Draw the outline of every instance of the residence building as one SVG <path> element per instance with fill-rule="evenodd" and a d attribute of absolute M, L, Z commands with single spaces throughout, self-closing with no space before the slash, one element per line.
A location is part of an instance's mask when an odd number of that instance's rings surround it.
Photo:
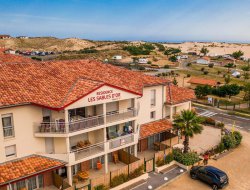
<path fill-rule="evenodd" d="M 210 58 L 208 57 L 201 57 L 202 58 L 198 58 L 196 61 L 197 64 L 201 64 L 208 65 L 210 62 Z"/>
<path fill-rule="evenodd" d="M 8 39 L 12 37 L 9 35 L 0 35 L 0 39 Z"/>
<path fill-rule="evenodd" d="M 207 85 L 213 87 L 217 86 L 220 83 L 215 80 L 211 79 L 200 78 L 196 77 L 192 77 L 187 83 L 191 84 L 190 85 L 190 88 L 193 89 L 194 89 L 198 86 L 203 86 Z"/>
<path fill-rule="evenodd" d="M 139 58 L 138 61 L 139 64 L 147 64 L 148 63 L 148 59 L 146 58 Z"/>
<path fill-rule="evenodd" d="M 58 176 L 72 185 L 76 175 L 80 172 L 83 177 L 90 178 L 102 172 L 107 173 L 118 159 L 118 151 L 124 151 L 135 156 L 140 152 L 150 148 L 159 142 L 168 142 L 167 147 L 177 143 L 177 136 L 172 132 L 171 122 L 168 118 L 172 119 L 172 115 L 177 113 L 183 109 L 191 109 L 191 101 L 193 97 L 190 90 L 184 92 L 184 89 L 171 85 L 169 81 L 162 79 L 95 61 L 85 60 L 75 60 L 73 61 L 59 61 L 1 64 L 0 74 L 1 78 L 0 83 L 0 114 L 1 118 L 0 127 L 0 190 L 18 190 L 22 188 L 33 189 L 42 188 L 53 184 L 52 175 Z"/>

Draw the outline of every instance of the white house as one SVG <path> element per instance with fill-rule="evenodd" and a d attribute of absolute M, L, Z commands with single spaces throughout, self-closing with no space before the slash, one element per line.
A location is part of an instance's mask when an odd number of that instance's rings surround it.
<path fill-rule="evenodd" d="M 203 57 L 196 60 L 197 65 L 198 64 L 202 64 L 207 65 L 210 63 L 210 58 L 208 57 Z"/>
<path fill-rule="evenodd" d="M 233 71 L 232 72 L 232 76 L 237 77 L 241 75 L 241 73 L 239 71 L 235 70 Z"/>
<path fill-rule="evenodd" d="M 122 56 L 120 55 L 116 55 L 111 58 L 114 60 L 122 60 Z"/>
<path fill-rule="evenodd" d="M 146 58 L 139 58 L 138 61 L 138 63 L 143 64 L 147 64 L 148 63 L 148 59 Z"/>

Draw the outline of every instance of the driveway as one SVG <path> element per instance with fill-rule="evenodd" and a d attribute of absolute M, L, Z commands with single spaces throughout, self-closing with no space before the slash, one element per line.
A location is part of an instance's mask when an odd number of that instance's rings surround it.
<path fill-rule="evenodd" d="M 209 165 L 212 165 L 221 169 L 227 173 L 229 177 L 229 185 L 224 189 L 229 190 L 250 190 L 250 179 L 249 181 L 250 175 L 250 133 L 243 131 L 241 131 L 243 135 L 243 139 L 242 143 L 239 147 L 235 149 L 229 154 L 223 157 L 216 161 L 212 160 L 209 160 Z M 164 187 L 160 189 L 163 190 L 199 190 L 210 190 L 211 188 L 207 185 L 197 180 L 193 180 L 190 178 L 188 173 L 182 176 L 176 180 Z"/>

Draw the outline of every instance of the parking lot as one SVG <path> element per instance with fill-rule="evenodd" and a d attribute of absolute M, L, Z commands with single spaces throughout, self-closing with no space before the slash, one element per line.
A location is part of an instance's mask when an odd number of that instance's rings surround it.
<path fill-rule="evenodd" d="M 223 189 L 230 190 L 250 190 L 250 182 L 249 177 L 250 179 L 250 134 L 249 132 L 241 131 L 243 135 L 243 140 L 241 145 L 237 148 L 232 151 L 232 152 L 216 161 L 214 160 L 209 160 L 209 165 L 212 165 L 224 171 L 228 174 L 229 178 L 229 185 L 225 188 Z M 191 179 L 188 173 L 187 173 L 164 187 L 160 189 L 163 190 L 180 190 L 208 190 L 212 188 L 209 186 L 197 180 L 195 180 Z"/>

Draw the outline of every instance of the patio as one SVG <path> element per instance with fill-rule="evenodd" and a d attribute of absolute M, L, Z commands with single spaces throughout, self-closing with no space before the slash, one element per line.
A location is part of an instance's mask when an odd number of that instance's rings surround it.
<path fill-rule="evenodd" d="M 149 149 L 141 152 L 139 152 L 137 153 L 137 157 L 141 159 L 142 159 L 146 158 L 144 159 L 149 160 L 153 158 L 155 153 L 158 152 L 152 149 Z"/>
<path fill-rule="evenodd" d="M 90 179 L 95 178 L 96 178 L 103 175 L 104 173 L 105 175 L 105 169 L 103 165 L 102 169 L 98 170 L 97 169 L 93 169 L 89 170 L 89 177 Z M 110 162 L 108 164 L 108 172 L 114 171 L 119 169 L 125 166 L 126 166 L 126 164 L 120 161 L 119 162 L 115 164 L 116 163 Z"/>

